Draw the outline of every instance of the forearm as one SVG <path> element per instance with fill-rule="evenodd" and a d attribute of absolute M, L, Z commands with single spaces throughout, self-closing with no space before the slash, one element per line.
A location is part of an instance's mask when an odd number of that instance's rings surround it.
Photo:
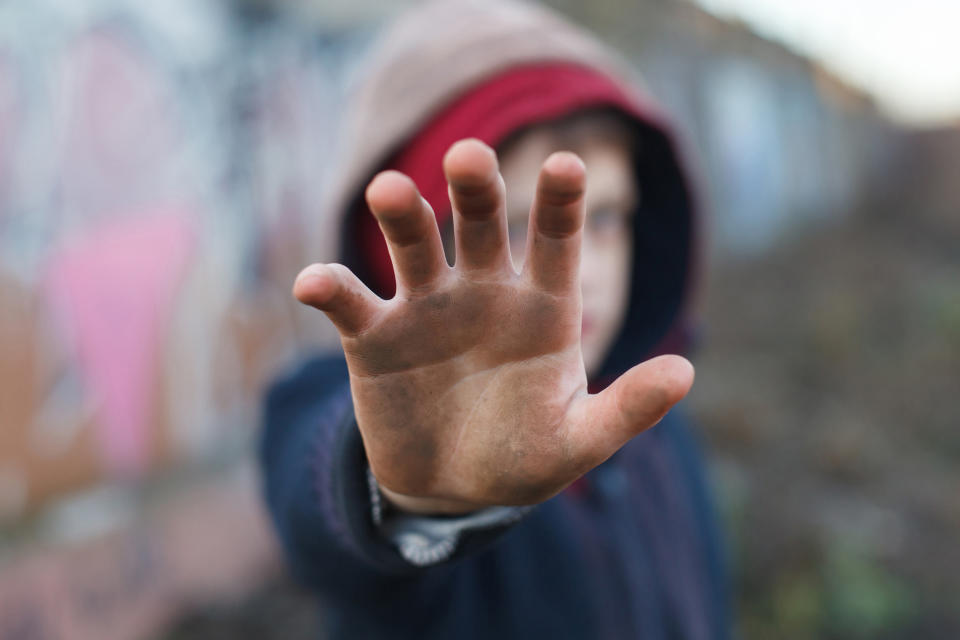
<path fill-rule="evenodd" d="M 297 375 L 273 388 L 267 402 L 260 451 L 267 504 L 292 569 L 297 576 L 323 593 L 350 599 L 352 593 L 361 594 L 412 569 L 378 534 L 369 515 L 370 505 L 362 447 L 357 436 L 350 431 L 352 418 L 350 399 L 342 364 L 329 361 Z"/>

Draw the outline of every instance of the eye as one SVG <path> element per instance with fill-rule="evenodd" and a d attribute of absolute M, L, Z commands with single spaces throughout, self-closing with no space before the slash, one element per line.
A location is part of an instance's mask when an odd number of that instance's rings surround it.
<path fill-rule="evenodd" d="M 602 238 L 617 236 L 629 230 L 632 216 L 630 212 L 620 208 L 610 207 L 604 207 L 593 211 L 587 216 L 586 223 L 586 228 L 587 232 Z"/>

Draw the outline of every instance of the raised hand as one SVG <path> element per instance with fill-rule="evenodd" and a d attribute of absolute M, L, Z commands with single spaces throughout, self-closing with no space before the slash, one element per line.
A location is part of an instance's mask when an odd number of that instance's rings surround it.
<path fill-rule="evenodd" d="M 402 508 L 418 512 L 464 512 L 485 506 L 531 504 L 545 500 L 612 455 L 633 436 L 652 426 L 690 390 L 693 367 L 680 356 L 661 356 L 634 367 L 600 394 L 589 395 L 580 348 L 581 302 L 579 276 L 580 247 L 584 215 L 585 169 L 578 156 L 564 152 L 552 154 L 543 164 L 530 217 L 525 260 L 520 274 L 514 269 L 509 250 L 502 180 L 493 150 L 476 140 L 463 140 L 450 148 L 443 162 L 454 213 L 456 266 L 448 267 L 434 215 L 409 178 L 396 172 L 381 172 L 367 187 L 366 198 L 387 240 L 396 275 L 398 293 L 390 300 L 379 299 L 344 266 L 315 264 L 301 272 L 293 288 L 298 300 L 324 311 L 339 330 L 350 374 L 355 412 L 371 469 L 389 499 Z"/>

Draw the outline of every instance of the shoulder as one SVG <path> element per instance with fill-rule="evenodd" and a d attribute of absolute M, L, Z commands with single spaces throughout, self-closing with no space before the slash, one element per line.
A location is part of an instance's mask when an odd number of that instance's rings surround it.
<path fill-rule="evenodd" d="M 275 379 L 266 392 L 261 408 L 261 429 L 259 447 L 264 460 L 270 459 L 298 432 L 304 439 L 317 431 L 316 425 L 325 424 L 343 414 L 343 410 L 349 402 L 348 371 L 342 354 L 333 353 L 312 356 L 303 360 L 289 371 Z"/>

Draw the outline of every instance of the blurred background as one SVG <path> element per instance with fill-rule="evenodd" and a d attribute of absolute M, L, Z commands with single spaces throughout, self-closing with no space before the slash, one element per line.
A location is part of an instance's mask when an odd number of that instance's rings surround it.
<path fill-rule="evenodd" d="M 369 45 L 387 20 L 407 3 L 241 1 L 15 0 L 0 3 L 0 639 L 315 638 L 316 605 L 286 578 L 260 502 L 254 451 L 261 394 L 271 379 L 329 337 L 319 318 L 297 308 L 289 293 L 294 275 L 326 245 L 323 229 L 311 224 L 338 144 L 338 120 Z M 549 4 L 603 37 L 633 62 L 679 126 L 684 143 L 699 161 L 708 209 L 709 264 L 704 282 L 697 383 L 690 400 L 712 454 L 712 472 L 727 526 L 739 626 L 744 638 L 960 638 L 960 136 L 960 50 L 954 33 L 960 10 L 952 0 L 795 2 L 650 0 L 550 0 Z"/>

